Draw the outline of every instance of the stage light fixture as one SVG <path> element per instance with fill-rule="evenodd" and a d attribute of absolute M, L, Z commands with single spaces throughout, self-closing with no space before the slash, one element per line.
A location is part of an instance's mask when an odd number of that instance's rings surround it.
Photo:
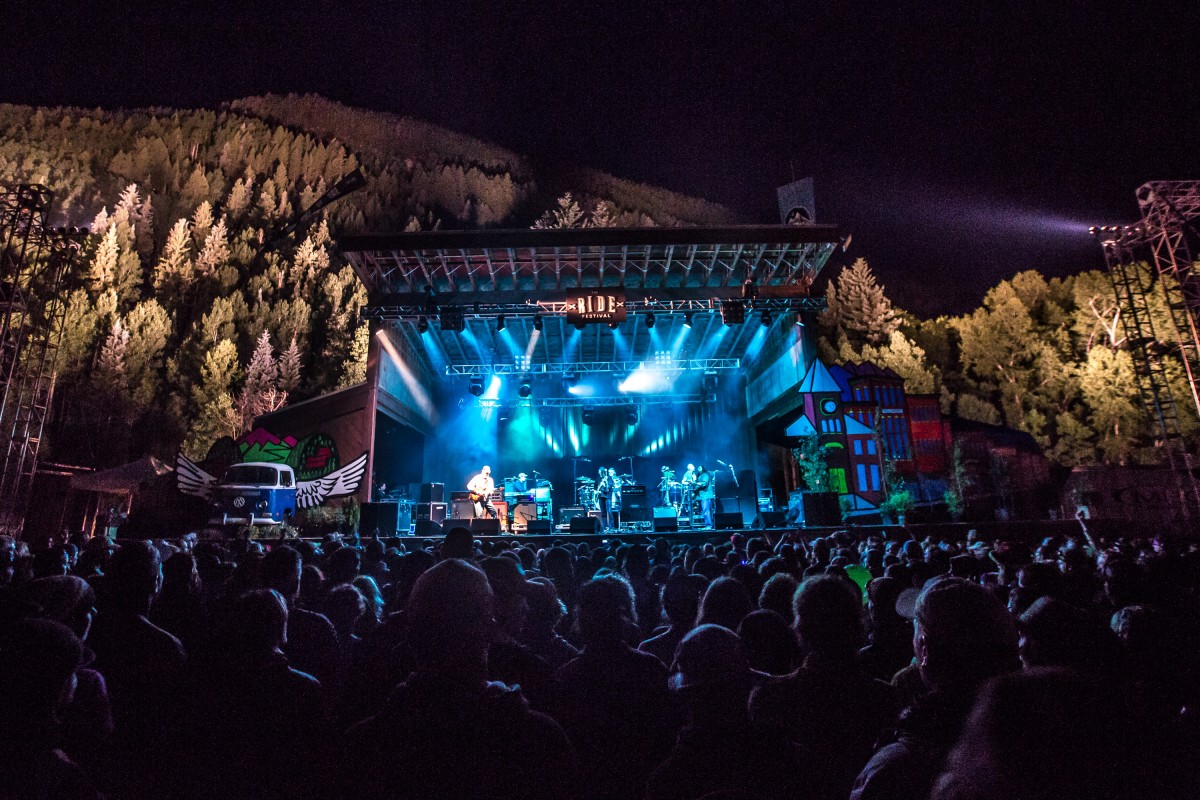
<path fill-rule="evenodd" d="M 475 377 L 470 379 L 469 384 L 469 391 L 474 397 L 481 397 L 484 391 L 484 386 L 482 378 Z"/>
<path fill-rule="evenodd" d="M 496 331 L 499 332 L 504 331 L 506 323 L 504 315 L 498 315 L 496 323 Z"/>
<path fill-rule="evenodd" d="M 586 324 L 582 322 L 576 322 L 575 325 L 576 330 L 582 331 L 586 328 Z"/>
<path fill-rule="evenodd" d="M 610 322 L 608 323 L 608 327 L 613 330 L 614 330 L 618 329 L 619 325 L 618 323 L 614 321 L 615 322 Z"/>
<path fill-rule="evenodd" d="M 638 410 L 634 407 L 631 407 L 625 410 L 625 420 L 627 425 L 632 426 L 637 425 L 639 418 Z"/>
<path fill-rule="evenodd" d="M 751 278 L 747 278 L 742 285 L 742 299 L 749 301 L 752 306 L 753 302 L 758 295 L 758 288 Z"/>
<path fill-rule="evenodd" d="M 542 316 L 535 316 L 534 320 L 533 325 L 534 330 L 539 331 L 543 331 L 544 322 Z"/>
<path fill-rule="evenodd" d="M 595 409 L 591 407 L 585 407 L 582 413 L 582 423 L 586 426 L 592 426 L 595 422 Z"/>
<path fill-rule="evenodd" d="M 523 399 L 529 398 L 532 393 L 532 385 L 527 381 L 520 383 L 518 391 L 519 396 Z"/>
<path fill-rule="evenodd" d="M 646 329 L 653 329 L 655 325 L 656 321 L 655 317 L 653 313 L 646 314 Z"/>
<path fill-rule="evenodd" d="M 418 332 L 423 334 L 428 331 L 429 325 L 428 319 L 424 316 L 418 318 L 417 324 L 417 328 Z"/>
<path fill-rule="evenodd" d="M 684 327 L 689 329 L 693 327 L 694 316 L 693 312 L 687 312 L 684 317 Z"/>
<path fill-rule="evenodd" d="M 744 323 L 746 310 L 745 305 L 741 300 L 722 300 L 720 308 L 723 323 L 727 326 Z"/>
<path fill-rule="evenodd" d="M 718 387 L 718 376 L 716 371 L 710 370 L 704 372 L 702 382 L 702 388 L 705 394 L 715 394 Z"/>
<path fill-rule="evenodd" d="M 772 314 L 768 311 L 764 311 L 761 315 L 761 323 L 764 328 L 769 328 L 772 322 Z"/>

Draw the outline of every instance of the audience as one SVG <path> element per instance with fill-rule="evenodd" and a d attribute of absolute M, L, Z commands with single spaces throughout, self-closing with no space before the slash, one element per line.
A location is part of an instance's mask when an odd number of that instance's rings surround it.
<path fill-rule="evenodd" d="M 840 531 L 815 540 L 737 533 L 726 543 L 681 541 L 684 535 L 598 543 L 484 538 L 456 528 L 441 541 L 326 536 L 320 541 L 108 541 L 75 536 L 40 549 L 0 536 L 0 798 L 433 798 L 930 798 L 1085 798 L 1195 797 L 1200 789 L 1190 766 L 1200 749 L 1200 548 L 1190 543 L 1060 536 L 1030 543 L 990 541 L 973 530 L 965 541 L 888 539 L 873 531 Z"/>

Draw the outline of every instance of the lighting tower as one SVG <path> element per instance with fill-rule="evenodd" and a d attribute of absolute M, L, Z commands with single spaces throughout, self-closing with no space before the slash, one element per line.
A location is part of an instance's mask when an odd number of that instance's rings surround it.
<path fill-rule="evenodd" d="M 19 185 L 0 194 L 0 533 L 20 533 L 37 465 L 37 457 L 54 387 L 56 358 L 64 310 L 60 288 L 79 247 L 81 237 L 79 231 L 51 230 L 45 224 L 53 194 L 41 185 Z"/>
<path fill-rule="evenodd" d="M 1092 230 L 1102 244 L 1116 296 L 1142 402 L 1158 424 L 1156 441 L 1174 478 L 1183 518 L 1200 518 L 1200 486 L 1194 472 L 1195 459 L 1183 437 L 1177 402 L 1191 402 L 1200 418 L 1200 277 L 1195 270 L 1193 254 L 1200 243 L 1196 222 L 1200 219 L 1200 181 L 1159 181 L 1143 184 L 1136 192 L 1143 220 L 1135 226 L 1106 226 Z M 1184 370 L 1188 397 L 1176 398 L 1167 375 L 1168 355 L 1175 355 Z M 1156 332 L 1149 299 L 1155 291 L 1155 282 L 1165 298 L 1169 318 L 1159 324 L 1170 329 Z M 1144 262 L 1153 262 L 1153 275 L 1139 267 Z"/>

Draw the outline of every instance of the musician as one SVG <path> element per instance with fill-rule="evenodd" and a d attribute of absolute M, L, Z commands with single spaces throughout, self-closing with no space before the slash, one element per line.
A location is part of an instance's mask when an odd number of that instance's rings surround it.
<path fill-rule="evenodd" d="M 516 480 L 512 483 L 512 492 L 515 494 L 525 494 L 528 492 L 527 483 L 527 474 L 523 472 L 517 474 Z"/>
<path fill-rule="evenodd" d="M 662 476 L 658 485 L 658 489 L 660 493 L 660 505 L 665 507 L 671 505 L 671 496 L 670 491 L 674 478 L 674 471 L 664 464 L 661 469 Z"/>
<path fill-rule="evenodd" d="M 470 499 L 473 504 L 476 518 L 487 516 L 491 518 L 498 518 L 498 513 L 492 501 L 492 496 L 495 486 L 494 481 L 491 476 L 490 466 L 484 465 L 479 473 L 470 480 L 467 485 L 467 490 L 470 494 Z"/>
<path fill-rule="evenodd" d="M 700 504 L 706 527 L 710 529 L 715 529 L 716 484 L 714 475 L 707 471 L 702 465 L 696 466 L 695 495 Z"/>
<path fill-rule="evenodd" d="M 621 506 L 621 483 L 617 476 L 615 468 L 610 468 L 604 473 L 600 483 L 597 487 L 597 496 L 603 525 L 606 530 L 619 527 L 619 513 Z"/>
<path fill-rule="evenodd" d="M 687 467 L 681 481 L 681 500 L 683 507 L 687 509 L 689 518 L 693 516 L 692 513 L 696 498 L 695 492 L 696 474 L 696 468 L 694 464 L 688 462 Z"/>

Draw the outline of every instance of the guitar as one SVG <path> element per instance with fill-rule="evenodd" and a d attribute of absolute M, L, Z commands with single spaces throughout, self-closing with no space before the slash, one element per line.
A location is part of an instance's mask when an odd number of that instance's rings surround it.
<path fill-rule="evenodd" d="M 469 498 L 471 502 L 476 503 L 483 501 L 490 496 L 491 492 L 489 491 L 469 491 Z"/>

